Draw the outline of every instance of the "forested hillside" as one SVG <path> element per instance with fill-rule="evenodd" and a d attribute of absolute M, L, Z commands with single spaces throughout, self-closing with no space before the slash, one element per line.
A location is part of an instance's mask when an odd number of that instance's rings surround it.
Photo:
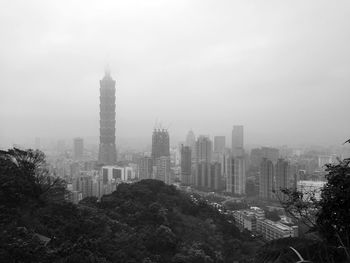
<path fill-rule="evenodd" d="M 243 234 L 223 215 L 203 201 L 190 199 L 191 197 L 160 181 L 152 180 L 145 180 L 132 184 L 121 184 L 111 195 L 105 196 L 98 203 L 96 198 L 86 198 L 77 206 L 58 198 L 64 191 L 63 182 L 55 181 L 43 171 L 44 158 L 40 153 L 15 150 L 11 152 L 1 152 L 1 208 L 0 262 L 167 262 L 230 262 L 237 260 L 249 262 L 257 245 Z"/>

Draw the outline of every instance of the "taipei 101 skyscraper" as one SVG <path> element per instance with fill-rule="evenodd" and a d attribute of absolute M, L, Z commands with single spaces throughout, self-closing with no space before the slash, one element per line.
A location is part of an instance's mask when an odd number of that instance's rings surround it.
<path fill-rule="evenodd" d="M 115 97 L 116 90 L 115 85 L 116 81 L 112 79 L 109 68 L 105 70 L 105 75 L 101 81 L 100 79 L 100 139 L 99 152 L 98 163 L 105 165 L 112 165 L 116 163 L 116 143 L 115 145 L 116 138 L 115 134 L 116 114 L 116 95 Z"/>

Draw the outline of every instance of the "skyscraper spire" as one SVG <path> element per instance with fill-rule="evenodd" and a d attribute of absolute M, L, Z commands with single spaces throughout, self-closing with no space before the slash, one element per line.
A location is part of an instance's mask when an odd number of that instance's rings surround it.
<path fill-rule="evenodd" d="M 105 66 L 105 74 L 106 76 L 110 76 L 111 74 L 110 66 L 108 62 Z"/>

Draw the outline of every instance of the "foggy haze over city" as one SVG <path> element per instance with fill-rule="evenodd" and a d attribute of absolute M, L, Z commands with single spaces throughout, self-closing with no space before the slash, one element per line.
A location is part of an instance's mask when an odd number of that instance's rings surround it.
<path fill-rule="evenodd" d="M 0 227 L 0 262 L 41 263 L 95 262 L 100 263 L 249 263 L 284 262 L 343 263 L 350 262 L 350 106 L 350 1 L 301 1 L 158 0 L 100 1 L 0 0 Z"/>
<path fill-rule="evenodd" d="M 0 52 L 0 117 L 1 121 L 0 148 L 7 147 L 26 138 L 33 143 L 34 137 L 49 138 L 71 138 L 79 136 L 98 141 L 99 131 L 99 81 L 103 78 L 106 65 L 110 66 L 112 78 L 116 80 L 116 138 L 117 146 L 123 139 L 139 140 L 148 145 L 156 120 L 169 130 L 172 145 L 185 140 L 187 132 L 191 129 L 198 135 L 226 135 L 229 143 L 233 124 L 245 125 L 245 141 L 247 145 L 299 145 L 303 144 L 340 145 L 349 137 L 350 124 L 348 120 L 350 88 L 350 22 L 350 2 L 338 0 L 336 6 L 330 1 L 117 1 L 0 1 L 0 32 L 2 40 Z"/>

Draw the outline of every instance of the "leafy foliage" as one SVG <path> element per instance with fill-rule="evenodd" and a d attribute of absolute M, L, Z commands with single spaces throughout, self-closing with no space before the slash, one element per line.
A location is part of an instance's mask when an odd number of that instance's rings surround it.
<path fill-rule="evenodd" d="M 320 208 L 317 214 L 317 224 L 319 227 L 321 233 L 329 242 L 346 247 L 347 251 L 349 251 L 350 243 L 350 169 L 350 159 L 346 159 L 336 164 L 330 164 L 326 165 L 328 173 L 326 176 L 327 182 L 322 190 L 321 197 L 319 204 Z"/>
<path fill-rule="evenodd" d="M 50 176 L 46 168 L 45 156 L 41 151 L 35 150 L 28 150 L 26 151 L 15 148 L 7 151 L 0 151 L 0 199 L 9 207 L 27 206 L 31 202 L 45 202 L 50 200 L 64 199 L 65 185 L 64 181 L 56 177 Z"/>
<path fill-rule="evenodd" d="M 330 164 L 326 165 L 326 171 L 328 172 L 326 176 L 327 182 L 321 190 L 321 197 L 318 201 L 315 196 L 315 190 L 308 193 L 303 193 L 293 189 L 282 189 L 283 193 L 288 197 L 282 204 L 288 213 L 296 219 L 309 227 L 311 231 L 317 233 L 320 240 L 327 251 L 332 251 L 332 253 L 328 254 L 329 260 L 323 262 L 341 262 L 340 259 L 334 260 L 335 251 L 339 254 L 343 254 L 343 259 L 350 260 L 350 208 L 350 159 L 339 160 L 339 164 Z M 338 253 L 340 249 L 343 253 Z"/>
<path fill-rule="evenodd" d="M 79 205 L 68 203 L 61 199 L 54 198 L 62 189 L 61 181 L 52 179 L 45 170 L 45 159 L 42 153 L 35 151 L 23 151 L 15 149 L 0 153 L 1 170 L 0 201 L 1 216 L 0 227 L 0 262 L 139 262 L 174 262 L 178 263 L 193 262 L 231 262 L 236 259 L 242 262 L 251 257 L 254 244 L 249 241 L 247 236 L 239 231 L 232 223 L 232 218 L 220 213 L 202 200 L 194 201 L 187 195 L 176 190 L 174 186 L 169 186 L 160 181 L 146 180 L 131 184 L 120 184 L 114 193 L 102 197 L 100 201 L 92 197 L 82 200 Z M 248 242 L 253 246 L 242 247 Z"/>

